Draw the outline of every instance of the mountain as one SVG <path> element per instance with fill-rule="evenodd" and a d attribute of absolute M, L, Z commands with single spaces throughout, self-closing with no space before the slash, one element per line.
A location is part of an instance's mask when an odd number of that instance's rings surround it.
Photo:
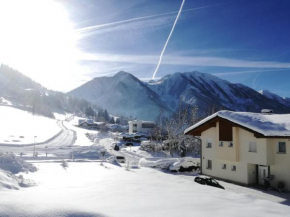
<path fill-rule="evenodd" d="M 148 86 L 154 91 L 165 99 L 172 110 L 176 110 L 180 100 L 185 104 L 190 105 L 197 105 L 201 111 L 206 111 L 210 107 L 214 107 L 218 109 L 228 109 L 238 111 L 248 111 L 259 112 L 264 108 L 270 108 L 277 112 L 281 113 L 290 111 L 290 108 L 279 100 L 266 97 L 254 90 L 242 84 L 234 84 L 210 74 L 193 71 L 195 72 L 175 73 L 169 76 L 168 75 L 155 82 L 148 83 Z"/>
<path fill-rule="evenodd" d="M 283 98 L 278 95 L 271 92 L 267 90 L 262 90 L 258 92 L 269 99 L 271 99 L 280 103 L 286 106 L 290 107 L 290 99 L 288 98 Z"/>
<path fill-rule="evenodd" d="M 111 77 L 101 77 L 95 78 L 81 86 L 70 92 L 67 94 L 77 97 L 85 99 L 91 102 L 107 108 L 110 112 L 116 115 L 132 116 L 134 118 L 136 117 L 148 120 L 152 120 L 152 117 L 156 117 L 159 113 L 161 108 L 164 112 L 166 116 L 173 112 L 166 106 L 166 103 L 162 101 L 162 98 L 145 84 L 131 74 L 122 71 Z"/>
<path fill-rule="evenodd" d="M 131 115 L 140 119 L 153 120 L 158 116 L 160 109 L 164 110 L 164 115 L 169 115 L 176 111 L 180 103 L 186 106 L 197 106 L 200 113 L 208 113 L 210 109 L 226 109 L 238 111 L 246 111 L 259 112 L 265 108 L 271 109 L 278 113 L 285 113 L 290 112 L 289 106 L 279 99 L 268 97 L 242 84 L 234 84 L 207 73 L 202 73 L 195 71 L 182 73 L 178 72 L 170 75 L 165 76 L 158 81 L 142 82 L 131 74 L 124 72 L 120 72 L 112 77 L 101 77 L 95 78 L 69 93 L 71 95 L 85 99 L 89 101 L 105 107 L 113 114 Z"/>
<path fill-rule="evenodd" d="M 13 106 L 23 110 L 31 111 L 33 113 L 43 115 L 49 117 L 54 117 L 53 112 L 64 113 L 64 112 L 75 113 L 84 113 L 86 108 L 91 107 L 98 108 L 97 106 L 90 103 L 82 99 L 78 99 L 74 97 L 69 96 L 63 93 L 54 91 L 47 89 L 34 81 L 30 78 L 15 70 L 6 65 L 1 64 L 0 67 L 0 104 L 4 105 L 7 104 L 7 101 L 12 103 Z"/>

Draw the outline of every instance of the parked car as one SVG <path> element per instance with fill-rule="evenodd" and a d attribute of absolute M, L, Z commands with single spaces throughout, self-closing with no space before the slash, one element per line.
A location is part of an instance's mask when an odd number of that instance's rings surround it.
<path fill-rule="evenodd" d="M 126 159 L 125 161 L 125 157 L 121 156 L 116 156 L 116 161 L 119 163 L 125 163 Z"/>
<path fill-rule="evenodd" d="M 121 150 L 120 149 L 120 148 L 116 143 L 114 146 L 114 150 L 117 151 Z"/>
<path fill-rule="evenodd" d="M 125 146 L 133 146 L 133 143 L 129 142 L 125 143 Z"/>
<path fill-rule="evenodd" d="M 125 163 L 126 159 L 125 161 L 125 157 L 121 156 L 112 156 L 108 158 L 107 157 L 106 162 L 112 163 L 116 162 L 121 163 Z"/>
<path fill-rule="evenodd" d="M 180 172 L 196 170 L 199 168 L 200 168 L 200 161 L 199 159 L 195 159 L 191 157 L 186 157 L 179 159 L 179 160 L 171 165 L 169 169 L 171 170 L 169 171 L 174 171 L 174 172 L 178 171 Z"/>
<path fill-rule="evenodd" d="M 223 189 L 226 189 L 221 185 L 216 181 L 216 180 L 212 178 L 208 178 L 196 177 L 194 181 L 198 183 L 203 185 L 207 185 Z"/>

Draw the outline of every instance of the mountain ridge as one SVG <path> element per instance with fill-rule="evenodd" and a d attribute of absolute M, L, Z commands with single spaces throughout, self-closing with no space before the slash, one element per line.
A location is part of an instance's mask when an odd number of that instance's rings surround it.
<path fill-rule="evenodd" d="M 188 72 L 178 72 L 167 75 L 156 81 L 143 82 L 131 74 L 123 71 L 121 71 L 111 77 L 98 77 L 69 92 L 69 95 L 76 96 L 106 107 L 112 113 L 133 116 L 140 119 L 153 120 L 159 115 L 161 109 L 164 111 L 164 115 L 171 115 L 176 111 L 180 103 L 188 107 L 198 106 L 200 112 L 206 113 L 211 106 L 217 109 L 224 109 L 240 111 L 260 112 L 264 108 L 272 109 L 278 113 L 283 113 L 290 112 L 290 109 L 287 103 L 283 103 L 279 98 L 270 98 L 258 92 L 243 84 L 235 84 L 217 77 L 211 74 L 196 71 Z"/>

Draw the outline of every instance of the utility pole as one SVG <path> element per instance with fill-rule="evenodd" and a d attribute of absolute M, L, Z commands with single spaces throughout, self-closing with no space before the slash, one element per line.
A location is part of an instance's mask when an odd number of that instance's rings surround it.
<path fill-rule="evenodd" d="M 45 146 L 46 154 L 46 158 L 47 156 L 47 150 L 48 146 Z"/>
<path fill-rule="evenodd" d="M 35 149 L 36 141 L 35 141 L 37 137 L 38 136 L 34 136 L 34 144 L 33 157 L 37 156 L 36 155 Z"/>

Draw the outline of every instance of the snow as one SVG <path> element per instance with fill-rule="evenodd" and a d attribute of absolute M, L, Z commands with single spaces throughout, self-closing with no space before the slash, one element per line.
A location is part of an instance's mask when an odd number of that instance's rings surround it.
<path fill-rule="evenodd" d="M 35 168 L 32 164 L 28 163 L 22 159 L 23 158 L 18 157 L 12 153 L 0 153 L 0 169 L 8 171 L 15 174 L 21 172 L 32 172 L 36 171 L 36 166 Z"/>
<path fill-rule="evenodd" d="M 26 144 L 34 144 L 34 136 L 37 136 L 36 143 L 40 143 L 45 141 L 51 138 L 60 132 L 61 128 L 57 125 L 56 120 L 48 118 L 41 116 L 32 115 L 32 114 L 12 107 L 6 106 L 0 106 L 0 118 L 1 122 L 0 127 L 0 144 L 17 144 L 21 145 Z"/>
<path fill-rule="evenodd" d="M 5 189 L 13 189 L 18 190 L 20 186 L 18 184 L 17 180 L 14 179 L 12 175 L 13 174 L 11 174 L 6 171 L 0 170 L 0 191 L 3 191 Z"/>
<path fill-rule="evenodd" d="M 266 114 L 257 113 L 241 112 L 235 112 L 224 110 L 216 113 L 206 118 L 194 125 L 190 127 L 184 131 L 185 134 L 190 131 L 198 127 L 208 121 L 216 117 L 220 117 L 245 127 L 262 134 L 265 136 L 290 136 L 290 114 L 270 114 L 272 115 Z"/>
<path fill-rule="evenodd" d="M 34 187 L 26 188 L 22 188 L 18 191 L 1 191 L 0 204 L 0 212 L 2 216 L 105 216 L 112 217 L 116 216 L 137 217 L 148 216 L 157 217 L 164 216 L 169 217 L 184 216 L 182 217 L 199 216 L 205 217 L 210 216 L 220 217 L 229 216 L 246 216 L 250 217 L 257 216 L 288 216 L 290 211 L 290 207 L 263 200 L 256 199 L 246 194 L 238 194 L 207 186 L 200 185 L 191 180 L 188 180 L 179 176 L 160 172 L 160 171 L 147 168 L 143 168 L 127 171 L 125 168 L 106 163 L 102 167 L 99 162 L 91 162 L 77 163 L 69 162 L 69 167 L 65 170 L 61 167 L 60 163 L 38 163 L 39 170 L 37 173 L 25 174 L 26 178 L 34 180 L 38 185 Z"/>
<path fill-rule="evenodd" d="M 89 130 L 74 126 L 74 125 L 78 119 L 80 118 L 76 117 L 74 119 L 69 122 L 65 121 L 63 122 L 65 127 L 76 132 L 76 140 L 74 144 L 76 146 L 89 146 L 95 144 L 85 135 L 90 132 L 91 133 L 97 133 L 98 131 L 93 130 Z"/>
<path fill-rule="evenodd" d="M 7 105 L 7 106 L 11 106 L 12 104 L 12 102 L 8 100 L 3 97 L 0 97 L 0 104 Z"/>
<path fill-rule="evenodd" d="M 63 121 L 66 119 L 66 114 L 63 114 L 57 113 L 56 112 L 54 113 L 53 114 L 55 118 L 55 119 Z"/>
<path fill-rule="evenodd" d="M 139 166 L 144 167 L 160 168 L 164 169 L 169 167 L 171 165 L 176 162 L 178 162 L 178 158 L 169 158 L 159 157 L 155 157 L 153 158 L 144 158 L 140 159 L 139 164 Z"/>

